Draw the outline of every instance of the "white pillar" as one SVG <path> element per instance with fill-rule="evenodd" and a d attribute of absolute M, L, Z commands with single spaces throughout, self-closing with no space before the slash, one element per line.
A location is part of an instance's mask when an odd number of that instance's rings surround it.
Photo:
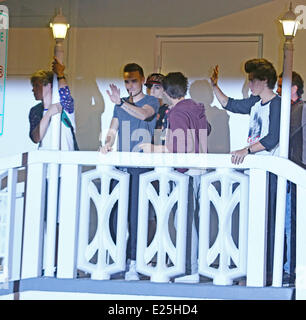
<path fill-rule="evenodd" d="M 48 181 L 47 222 L 45 262 L 46 262 L 45 271 L 45 276 L 53 276 L 55 270 L 54 265 L 55 261 L 56 239 L 56 232 L 58 193 L 58 189 L 59 165 L 52 162 L 49 166 L 50 177 Z M 51 117 L 50 125 L 49 130 L 51 130 L 51 150 L 61 150 L 61 114 L 59 113 Z M 56 44 L 54 50 L 54 54 L 57 59 L 62 63 L 64 58 L 63 41 L 62 39 L 56 39 Z M 52 100 L 52 104 L 60 102 L 59 92 L 58 91 L 58 83 L 57 76 L 55 73 L 53 77 Z"/>
<path fill-rule="evenodd" d="M 282 86 L 281 109 L 280 128 L 279 151 L 279 156 L 287 159 L 288 157 L 289 142 L 290 122 L 291 96 L 292 69 L 293 61 L 293 45 L 292 40 L 287 39 L 284 45 L 284 56 L 283 69 Z M 278 176 L 277 193 L 276 219 L 275 228 L 274 256 L 273 269 L 273 280 L 272 285 L 278 287 L 282 286 L 283 261 L 284 247 L 285 212 L 286 206 L 286 187 L 287 181 L 285 178 Z"/>

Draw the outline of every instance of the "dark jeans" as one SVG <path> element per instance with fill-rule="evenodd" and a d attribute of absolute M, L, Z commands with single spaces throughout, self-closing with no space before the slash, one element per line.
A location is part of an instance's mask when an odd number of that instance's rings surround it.
<path fill-rule="evenodd" d="M 147 168 L 127 168 L 127 172 L 130 174 L 129 189 L 129 194 L 128 217 L 128 229 L 129 235 L 126 254 L 127 254 L 127 259 L 136 260 L 137 237 L 138 217 L 138 206 L 139 184 L 139 175 L 148 172 L 152 170 Z M 113 209 L 110 218 L 110 228 L 112 237 L 114 241 L 116 240 L 117 218 L 117 205 Z M 112 181 L 111 186 L 111 191 L 117 185 L 118 181 Z"/>
<path fill-rule="evenodd" d="M 296 184 L 292 183 L 293 182 L 288 181 L 287 186 L 287 192 L 289 196 L 289 203 L 287 204 L 286 221 L 285 227 L 286 243 L 285 241 L 286 249 L 285 247 L 286 256 L 285 265 L 286 269 L 285 271 L 290 274 L 290 281 L 294 282 L 295 275 L 296 259 Z M 289 248 L 286 246 L 289 245 Z"/>
<path fill-rule="evenodd" d="M 268 212 L 267 247 L 267 276 L 268 284 L 271 284 L 273 272 L 274 246 L 275 236 L 276 211 L 276 206 L 277 184 L 277 176 L 269 172 L 269 197 Z M 291 239 L 294 239 L 291 243 L 292 252 L 291 253 L 291 262 L 292 268 L 295 263 L 295 214 L 292 220 L 292 230 Z M 286 261 L 286 246 L 285 248 L 286 242 L 284 238 L 284 261 Z M 294 192 L 294 197 L 296 197 L 296 188 Z M 295 209 L 296 203 L 294 203 L 294 211 Z"/>
<path fill-rule="evenodd" d="M 269 184 L 268 207 L 268 214 L 267 237 L 267 277 L 269 283 L 272 279 L 273 271 L 274 248 L 275 233 L 276 211 L 276 206 L 277 184 L 277 177 L 274 173 L 269 173 Z"/>

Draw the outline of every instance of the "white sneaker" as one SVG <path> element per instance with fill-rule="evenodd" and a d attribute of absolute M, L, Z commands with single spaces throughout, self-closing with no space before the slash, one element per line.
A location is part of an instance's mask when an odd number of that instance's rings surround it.
<path fill-rule="evenodd" d="M 175 278 L 174 282 L 177 283 L 198 283 L 200 282 L 200 278 L 199 273 L 195 273 L 193 274 L 184 276 L 176 278 Z"/>
<path fill-rule="evenodd" d="M 135 281 L 140 280 L 139 276 L 136 270 L 136 261 L 133 260 L 132 259 L 128 268 L 128 270 L 125 274 L 125 280 L 128 281 Z"/>

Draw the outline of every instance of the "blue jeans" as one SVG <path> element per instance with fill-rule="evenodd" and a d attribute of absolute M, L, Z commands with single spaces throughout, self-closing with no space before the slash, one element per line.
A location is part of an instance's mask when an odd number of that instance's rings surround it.
<path fill-rule="evenodd" d="M 291 190 L 288 190 L 286 196 L 286 206 L 285 225 L 286 245 L 286 261 L 284 265 L 284 271 L 289 274 L 290 274 L 290 258 L 291 240 L 290 242 L 291 234 Z M 287 183 L 290 184 L 290 182 Z"/>
<path fill-rule="evenodd" d="M 286 207 L 285 225 L 286 247 L 286 251 L 285 253 L 286 261 L 284 265 L 284 271 L 290 275 L 293 280 L 294 278 L 296 262 L 296 185 L 290 182 L 289 181 L 287 186 Z"/>

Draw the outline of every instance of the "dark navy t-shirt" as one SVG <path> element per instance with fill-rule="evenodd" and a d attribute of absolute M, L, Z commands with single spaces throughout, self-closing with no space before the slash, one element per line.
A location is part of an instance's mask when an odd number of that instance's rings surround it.
<path fill-rule="evenodd" d="M 118 151 L 133 152 L 139 152 L 140 150 L 138 146 L 141 143 L 151 143 L 154 132 L 156 121 L 156 116 L 158 109 L 160 105 L 158 99 L 152 96 L 145 95 L 145 97 L 139 101 L 133 104 L 137 107 L 142 107 L 145 105 L 150 105 L 154 109 L 155 113 L 150 119 L 145 120 L 141 120 L 134 117 L 128 113 L 119 106 L 115 105 L 113 117 L 118 119 L 119 123 L 118 134 Z"/>

